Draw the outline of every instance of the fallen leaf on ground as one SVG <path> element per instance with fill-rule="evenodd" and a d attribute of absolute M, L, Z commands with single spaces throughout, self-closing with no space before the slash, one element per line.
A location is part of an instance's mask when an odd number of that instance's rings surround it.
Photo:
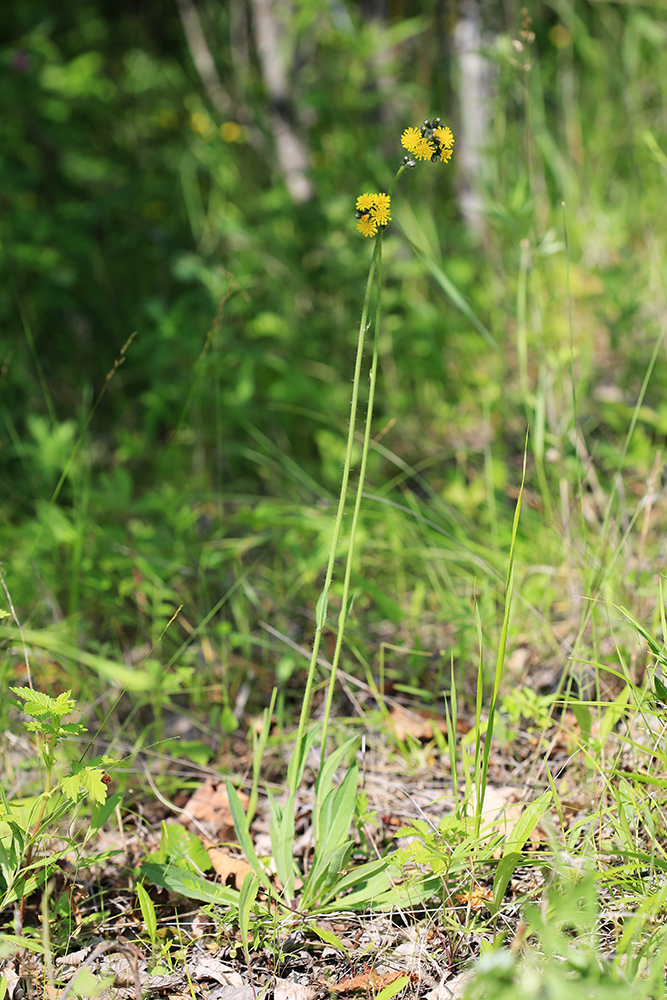
<path fill-rule="evenodd" d="M 358 975 L 344 979 L 339 984 L 329 984 L 330 991 L 337 993 L 343 993 L 359 991 L 376 992 L 386 987 L 397 979 L 407 974 L 401 971 L 393 971 L 383 974 L 379 973 L 365 965 L 364 970 Z"/>
<path fill-rule="evenodd" d="M 487 908 L 493 899 L 493 892 L 482 887 L 475 887 L 471 892 L 455 894 L 453 898 L 456 903 L 463 906 L 470 906 L 472 910 Z"/>
<path fill-rule="evenodd" d="M 231 856 L 227 850 L 213 846 L 205 845 L 207 853 L 215 871 L 222 883 L 240 890 L 245 875 L 254 873 L 252 867 L 243 859 Z"/>
<path fill-rule="evenodd" d="M 234 827 L 225 785 L 221 783 L 214 785 L 212 781 L 208 780 L 199 786 L 187 802 L 178 820 L 196 833 L 203 828 L 211 839 L 228 840 L 235 836 Z M 238 796 L 245 811 L 249 799 L 243 792 L 239 791 Z"/>
<path fill-rule="evenodd" d="M 276 978 L 274 986 L 274 1000 L 313 1000 L 316 994 L 317 990 L 315 986 L 299 984 L 288 979 Z"/>
<path fill-rule="evenodd" d="M 201 955 L 187 965 L 188 976 L 194 981 L 198 982 L 203 979 L 213 980 L 223 985 L 239 988 L 243 986 L 244 982 L 241 976 L 232 966 L 213 957 Z"/>
<path fill-rule="evenodd" d="M 257 993 L 250 983 L 246 983 L 238 986 L 227 985 L 223 985 L 213 988 L 208 995 L 210 1000 L 257 1000 Z"/>
<path fill-rule="evenodd" d="M 500 786 L 486 785 L 482 810 L 482 829 L 484 834 L 500 833 L 508 840 L 528 803 L 520 801 L 521 791 L 514 786 Z M 546 840 L 546 835 L 538 823 L 528 838 L 531 844 L 536 845 Z M 468 815 L 473 815 L 475 798 L 473 794 L 468 807 Z M 499 851 L 495 856 L 499 857 L 502 850 L 500 846 Z"/>
<path fill-rule="evenodd" d="M 393 706 L 389 714 L 390 721 L 397 739 L 404 742 L 408 736 L 418 740 L 428 740 L 433 739 L 435 729 L 445 735 L 447 731 L 447 725 L 444 719 L 430 712 L 426 709 L 405 709 L 400 706 Z"/>

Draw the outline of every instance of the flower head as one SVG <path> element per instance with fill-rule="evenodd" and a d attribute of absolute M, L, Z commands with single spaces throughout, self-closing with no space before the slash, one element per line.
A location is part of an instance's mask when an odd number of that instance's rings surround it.
<path fill-rule="evenodd" d="M 365 237 L 371 237 L 377 234 L 377 222 L 368 214 L 363 214 L 357 224 L 358 231 Z"/>
<path fill-rule="evenodd" d="M 390 196 L 385 193 L 365 193 L 357 198 L 356 204 L 357 230 L 366 237 L 371 237 L 376 235 L 379 227 L 383 229 L 391 222 L 390 209 Z"/>
<path fill-rule="evenodd" d="M 364 212 L 370 210 L 374 203 L 375 195 L 369 193 L 365 193 L 357 198 L 356 205 L 356 209 L 361 212 Z"/>
<path fill-rule="evenodd" d="M 455 139 L 449 126 L 444 126 L 440 118 L 436 118 L 431 121 L 427 118 L 421 127 L 409 127 L 405 129 L 401 137 L 401 143 L 416 160 L 424 160 L 448 162 L 451 158 Z"/>

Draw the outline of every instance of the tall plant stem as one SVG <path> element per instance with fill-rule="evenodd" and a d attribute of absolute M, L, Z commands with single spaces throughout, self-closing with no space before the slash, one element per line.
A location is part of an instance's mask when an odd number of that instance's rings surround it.
<path fill-rule="evenodd" d="M 381 228 L 376 237 L 367 280 L 358 337 L 347 440 L 340 494 L 323 588 L 316 608 L 316 625 L 311 655 L 297 732 L 295 751 L 297 758 L 297 766 L 291 769 L 290 792 L 294 792 L 301 772 L 301 757 L 306 748 L 304 738 L 310 713 L 313 686 L 322 633 L 326 623 L 329 591 L 332 580 L 346 502 L 355 432 L 364 343 L 367 330 L 373 284 L 376 270 L 380 271 L 382 231 Z M 340 620 L 344 625 L 355 534 L 367 457 L 377 366 L 377 343 L 379 327 L 380 301 L 380 285 L 378 280 L 378 291 L 376 312 L 375 343 L 366 427 L 366 431 L 359 486 L 355 503 L 355 512 L 347 555 L 345 592 Z M 339 627 L 333 667 L 329 683 L 322 743 L 322 755 L 324 759 L 325 740 L 333 695 L 335 675 L 339 658 L 344 627 Z M 397 170 L 389 190 L 390 198 L 406 165 L 402 164 Z"/>
<path fill-rule="evenodd" d="M 369 380 L 369 391 L 361 462 L 348 544 L 341 605 L 338 622 L 338 629 L 327 694 L 321 740 L 321 766 L 326 756 L 326 739 L 335 685 L 336 675 L 340 657 L 349 607 L 350 584 L 356 532 L 364 486 L 370 439 L 377 376 L 382 282 L 382 229 L 376 237 L 377 276 L 373 352 Z"/>
<path fill-rule="evenodd" d="M 300 755 L 303 751 L 303 739 L 310 712 L 313 684 L 323 629 L 325 625 L 329 591 L 333 574 L 346 500 L 354 439 L 363 353 L 373 281 L 381 243 L 378 235 L 369 269 L 358 337 L 347 440 L 342 481 L 332 539 L 322 592 L 317 605 L 316 618 L 316 625 L 311 656 L 298 726 L 295 752 Z M 300 772 L 298 766 L 293 772 L 295 776 Z"/>

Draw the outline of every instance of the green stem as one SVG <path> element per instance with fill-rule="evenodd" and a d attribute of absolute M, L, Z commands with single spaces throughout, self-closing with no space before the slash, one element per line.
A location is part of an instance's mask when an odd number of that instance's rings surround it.
<path fill-rule="evenodd" d="M 317 618 L 312 650 L 297 732 L 295 751 L 299 756 L 302 752 L 304 735 L 310 712 L 313 685 L 322 632 L 326 622 L 326 613 L 329 589 L 331 584 L 346 500 L 355 430 L 361 369 L 371 293 L 380 244 L 378 236 L 369 269 L 358 337 L 346 449 L 340 495 L 323 588 L 317 607 Z M 295 782 L 301 768 L 297 766 L 293 771 Z M 289 790 L 294 793 L 295 788 Z"/>
<path fill-rule="evenodd" d="M 355 431 L 362 360 L 373 281 L 381 250 L 382 230 L 377 235 L 368 274 L 360 324 L 357 347 L 346 449 L 341 487 L 333 534 L 322 592 L 317 607 L 315 633 L 297 732 L 295 753 L 300 757 L 304 750 L 304 737 L 310 713 L 313 686 L 322 633 L 325 625 L 329 591 L 331 585 L 346 501 Z M 335 667 L 330 678 L 325 723 L 325 735 L 329 716 L 335 676 Z M 390 198 L 406 165 L 400 165 L 389 189 Z M 293 784 L 297 781 L 301 769 L 298 765 L 293 770 Z M 375 369 L 372 376 L 370 403 L 374 395 Z M 348 564 L 351 564 L 352 548 L 348 547 Z M 367 423 L 367 436 L 370 432 L 370 411 Z M 362 462 L 362 470 L 365 471 L 366 449 Z M 376 323 L 376 354 L 377 350 L 378 323 Z M 337 642 L 336 665 L 340 655 Z M 379 296 L 376 318 L 379 322 Z M 360 490 L 356 500 L 360 502 Z M 295 788 L 289 790 L 294 793 Z"/>
<path fill-rule="evenodd" d="M 326 751 L 326 740 L 335 684 L 336 675 L 341 653 L 348 611 L 350 584 L 355 540 L 364 485 L 369 448 L 374 400 L 377 377 L 382 281 L 382 229 L 376 236 L 377 275 L 375 324 L 372 363 L 369 378 L 369 390 L 364 438 L 361 462 L 347 552 L 342 598 L 338 624 L 338 629 L 328 688 L 323 722 L 321 746 L 321 766 L 325 763 Z"/>

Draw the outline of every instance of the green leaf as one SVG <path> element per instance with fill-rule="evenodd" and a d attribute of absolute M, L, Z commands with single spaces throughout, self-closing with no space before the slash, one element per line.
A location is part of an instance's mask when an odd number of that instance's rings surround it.
<path fill-rule="evenodd" d="M 350 617 L 354 604 L 358 591 L 359 590 L 354 590 L 350 596 L 349 594 L 345 615 L 346 619 Z"/>
<path fill-rule="evenodd" d="M 346 757 L 353 746 L 359 741 L 356 736 L 350 738 L 327 757 L 318 774 L 315 784 L 315 807 L 313 811 L 313 834 L 316 845 L 319 841 L 320 837 L 319 829 L 320 809 L 332 787 L 334 775 L 342 761 Z"/>
<path fill-rule="evenodd" d="M 319 725 L 315 725 L 305 733 L 300 746 L 296 746 L 288 764 L 287 779 L 287 787 L 293 791 L 300 785 L 302 781 L 308 755 L 320 730 Z"/>
<path fill-rule="evenodd" d="M 659 677 L 656 674 L 653 679 L 654 688 L 654 692 L 657 698 L 664 703 L 667 704 L 667 687 Z"/>
<path fill-rule="evenodd" d="M 148 863 L 140 866 L 140 873 L 147 881 L 176 893 L 189 899 L 211 904 L 238 907 L 239 891 L 207 880 L 197 874 L 172 864 L 164 864 Z"/>
<path fill-rule="evenodd" d="M 10 687 L 11 691 L 24 701 L 24 712 L 34 718 L 39 718 L 50 715 L 60 719 L 71 712 L 76 708 L 75 702 L 71 697 L 71 691 L 63 692 L 55 699 L 43 692 L 29 688 Z"/>
<path fill-rule="evenodd" d="M 154 687 L 155 681 L 151 674 L 145 670 L 129 668 L 120 663 L 106 659 L 96 654 L 89 653 L 65 642 L 59 637 L 46 630 L 23 629 L 23 637 L 28 646 L 46 650 L 57 656 L 64 657 L 94 670 L 116 690 L 123 688 L 132 693 L 147 691 Z M 0 636 L 13 636 L 15 629 L 5 626 L 0 626 Z"/>
<path fill-rule="evenodd" d="M 247 964 L 250 965 L 250 946 L 248 930 L 250 913 L 258 892 L 260 884 L 259 878 L 251 873 L 247 873 L 244 878 L 239 894 L 238 908 L 239 922 L 239 927 L 243 949 Z"/>
<path fill-rule="evenodd" d="M 86 840 L 96 834 L 107 822 L 116 809 L 122 803 L 122 794 L 116 793 L 102 803 L 96 802 L 93 807 L 89 829 L 86 833 Z"/>
<path fill-rule="evenodd" d="M 635 630 L 646 642 L 654 656 L 663 663 L 667 663 L 664 645 L 660 643 L 641 625 L 637 621 L 624 607 L 617 605 L 613 606 L 622 614 Z"/>
<path fill-rule="evenodd" d="M 322 592 L 317 602 L 316 609 L 316 627 L 321 630 L 325 627 L 327 617 L 328 599 L 328 586 Z"/>
<path fill-rule="evenodd" d="M 439 265 L 431 256 L 424 253 L 410 240 L 413 249 L 427 267 L 441 288 L 463 315 L 468 319 L 475 329 L 484 339 L 490 347 L 497 349 L 498 345 L 494 337 L 484 324 L 476 316 L 468 303 Z"/>
<path fill-rule="evenodd" d="M 310 927 L 318 937 L 330 946 L 344 953 L 346 952 L 346 947 L 340 939 L 330 930 L 315 923 L 309 925 Z"/>
<path fill-rule="evenodd" d="M 375 996 L 375 1000 L 390 1000 L 405 988 L 405 987 L 410 981 L 409 976 L 405 975 L 398 978 L 378 992 Z"/>
<path fill-rule="evenodd" d="M 1 933 L 0 936 L 0 948 L 4 942 L 12 947 L 12 949 L 23 949 L 38 954 L 44 954 L 45 949 L 43 944 L 33 939 L 17 935 Z"/>
<path fill-rule="evenodd" d="M 275 863 L 277 875 L 282 887 L 285 900 L 290 902 L 294 896 L 294 795 L 289 795 L 284 807 L 280 808 L 269 791 L 270 813 L 270 833 L 273 859 Z"/>
<path fill-rule="evenodd" d="M 512 874 L 522 858 L 521 853 L 527 839 L 534 830 L 549 807 L 552 799 L 552 790 L 547 790 L 525 808 L 504 844 L 503 853 L 494 877 L 493 894 L 493 907 L 495 913 L 499 909 L 506 889 Z"/>
<path fill-rule="evenodd" d="M 102 804 L 106 801 L 107 793 L 107 783 L 103 780 L 105 772 L 97 768 L 85 768 L 79 775 L 79 779 L 82 787 L 88 796 L 96 803 Z"/>
<path fill-rule="evenodd" d="M 327 852 L 318 854 L 308 875 L 301 899 L 300 904 L 303 909 L 307 909 L 319 906 L 335 896 L 339 895 L 338 886 L 341 878 L 344 874 L 354 846 L 352 840 L 344 844 L 337 845 Z"/>
<path fill-rule="evenodd" d="M 316 855 L 321 850 L 326 852 L 343 841 L 348 839 L 354 816 L 358 781 L 358 769 L 356 761 L 350 768 L 338 788 L 329 792 L 320 812 L 318 843 L 316 845 Z"/>
<path fill-rule="evenodd" d="M 64 795 L 73 802 L 76 802 L 81 790 L 80 780 L 78 775 L 70 775 L 62 778 L 60 782 L 60 787 Z"/>
<path fill-rule="evenodd" d="M 523 857 L 520 851 L 516 851 L 504 855 L 499 862 L 494 878 L 493 891 L 492 912 L 497 913 L 500 907 L 503 898 L 511 877 L 516 868 L 520 863 Z"/>
<path fill-rule="evenodd" d="M 136 882 L 135 889 L 138 899 L 142 915 L 150 941 L 155 946 L 157 939 L 157 918 L 154 905 L 148 893 L 141 882 Z"/>
<path fill-rule="evenodd" d="M 232 817 L 236 834 L 245 857 L 259 878 L 263 886 L 269 893 L 273 894 L 273 888 L 269 879 L 258 859 L 253 846 L 248 827 L 247 819 L 238 795 L 231 781 L 227 779 L 226 786 L 230 810 Z"/>
<path fill-rule="evenodd" d="M 210 858 L 199 837 L 187 830 L 179 824 L 167 824 L 162 821 L 160 849 L 151 859 L 159 863 L 175 863 L 179 866 L 194 871 L 205 871 L 213 867 Z"/>

